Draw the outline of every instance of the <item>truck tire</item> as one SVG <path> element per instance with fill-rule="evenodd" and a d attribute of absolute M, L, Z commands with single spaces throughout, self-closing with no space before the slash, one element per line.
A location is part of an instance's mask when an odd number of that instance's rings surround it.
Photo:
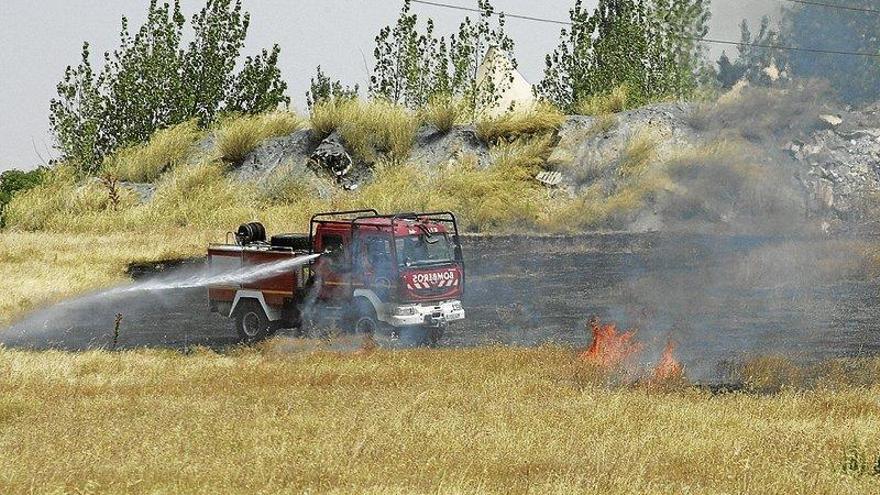
<path fill-rule="evenodd" d="M 241 301 L 235 311 L 235 325 L 239 338 L 241 342 L 250 343 L 258 342 L 270 336 L 274 328 L 272 324 L 259 302 L 250 299 Z"/>
<path fill-rule="evenodd" d="M 352 320 L 352 332 L 356 334 L 376 334 L 379 329 L 381 324 L 378 319 L 375 310 L 370 302 L 364 299 L 360 299 L 356 301 L 354 314 Z"/>

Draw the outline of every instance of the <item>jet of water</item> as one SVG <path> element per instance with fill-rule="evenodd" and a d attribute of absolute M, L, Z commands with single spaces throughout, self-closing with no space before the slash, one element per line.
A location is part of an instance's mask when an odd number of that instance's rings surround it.
<path fill-rule="evenodd" d="M 101 290 L 34 311 L 4 330 L 0 328 L 0 343 L 13 344 L 17 341 L 37 344 L 45 340 L 69 340 L 71 332 L 86 335 L 89 329 L 103 327 L 106 313 L 124 312 L 128 320 L 144 322 L 161 321 L 163 308 L 169 307 L 167 303 L 181 297 L 179 290 L 194 289 L 216 285 L 238 285 L 283 274 L 318 258 L 322 254 L 309 254 L 248 266 L 234 266 L 222 271 L 215 270 L 216 264 L 210 271 L 207 265 L 202 265 L 195 269 L 176 270 L 160 276 Z"/>
<path fill-rule="evenodd" d="M 242 266 L 219 272 L 209 272 L 205 271 L 184 277 L 173 274 L 167 277 L 162 277 L 111 289 L 95 295 L 97 296 L 104 295 L 114 292 L 152 291 L 204 287 L 215 285 L 238 285 L 280 275 L 292 269 L 310 262 L 319 257 L 320 253 L 299 256 L 263 264 L 247 266 Z"/>

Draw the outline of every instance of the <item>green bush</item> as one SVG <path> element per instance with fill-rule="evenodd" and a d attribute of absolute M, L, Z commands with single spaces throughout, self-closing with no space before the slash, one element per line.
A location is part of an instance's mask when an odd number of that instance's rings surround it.
<path fill-rule="evenodd" d="M 24 192 L 41 184 L 44 179 L 46 169 L 41 167 L 37 169 L 29 171 L 15 170 L 15 169 L 4 171 L 0 174 L 0 227 L 4 226 L 4 218 L 3 213 L 6 206 L 12 199 L 15 194 Z"/>

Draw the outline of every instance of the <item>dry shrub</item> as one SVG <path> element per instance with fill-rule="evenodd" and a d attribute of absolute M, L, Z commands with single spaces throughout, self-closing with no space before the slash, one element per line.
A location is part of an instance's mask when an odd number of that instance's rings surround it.
<path fill-rule="evenodd" d="M 442 95 L 432 98 L 424 108 L 420 112 L 421 119 L 426 123 L 433 126 L 441 133 L 448 133 L 454 126 L 466 123 L 469 112 L 468 106 L 465 102 L 450 95 Z"/>
<path fill-rule="evenodd" d="M 431 195 L 425 193 L 432 190 L 429 178 L 425 172 L 415 165 L 409 164 L 397 164 L 383 160 L 375 168 L 375 175 L 373 181 L 359 189 L 351 204 L 344 204 L 342 208 L 374 208 L 381 212 L 408 211 L 423 211 L 428 209 Z"/>
<path fill-rule="evenodd" d="M 553 202 L 542 214 L 539 224 L 544 230 L 555 232 L 576 232 L 588 229 L 623 229 L 631 216 L 659 194 L 673 189 L 674 185 L 661 170 L 630 180 L 609 194 L 600 183 L 594 184 L 569 200 Z"/>
<path fill-rule="evenodd" d="M 740 139 L 726 140 L 720 139 L 705 145 L 678 152 L 667 159 L 666 166 L 672 180 L 681 186 L 664 207 L 664 212 L 671 217 L 683 219 L 701 219 L 714 222 L 721 221 L 743 224 L 751 229 L 764 228 L 792 230 L 800 227 L 803 216 L 804 198 L 791 178 L 794 174 L 784 160 L 767 162 L 762 151 Z"/>
<path fill-rule="evenodd" d="M 643 128 L 638 130 L 629 138 L 625 147 L 620 157 L 618 165 L 618 173 L 623 179 L 641 176 L 656 159 L 660 142 L 655 132 L 648 128 Z"/>
<path fill-rule="evenodd" d="M 153 182 L 163 173 L 169 169 L 185 161 L 192 151 L 195 143 L 203 136 L 203 132 L 199 129 L 195 119 L 178 125 L 157 131 L 151 138 L 148 143 L 125 148 L 106 159 L 103 165 L 104 170 L 113 174 L 121 180 L 136 182 Z"/>
<path fill-rule="evenodd" d="M 828 360 L 821 363 L 809 372 L 811 382 L 818 388 L 822 389 L 839 390 L 855 387 L 869 388 L 880 385 L 880 358 L 841 358 Z"/>
<path fill-rule="evenodd" d="M 430 203 L 432 208 L 453 210 L 459 213 L 465 229 L 471 231 L 503 230 L 535 225 L 540 210 L 548 199 L 543 190 L 533 178 L 549 155 L 551 139 L 548 135 L 535 138 L 519 140 L 493 148 L 494 164 L 486 169 L 479 169 L 475 157 L 466 156 L 454 165 L 443 170 L 434 185 Z"/>
<path fill-rule="evenodd" d="M 630 108 L 635 103 L 631 97 L 631 92 L 628 86 L 622 84 L 607 93 L 592 95 L 581 100 L 575 106 L 575 110 L 579 115 L 597 116 L 609 114 L 619 113 Z"/>
<path fill-rule="evenodd" d="M 321 139 L 336 130 L 356 157 L 370 163 L 378 162 L 383 154 L 393 161 L 404 161 L 410 152 L 416 132 L 420 124 L 419 119 L 405 108 L 383 100 L 374 100 L 366 101 L 346 98 L 326 100 L 312 108 L 311 121 L 312 127 Z"/>
<path fill-rule="evenodd" d="M 262 114 L 232 117 L 222 120 L 215 132 L 217 153 L 220 159 L 228 163 L 239 163 L 262 142 L 273 137 L 288 135 L 305 127 L 305 121 L 294 113 L 286 111 L 275 111 Z"/>
<path fill-rule="evenodd" d="M 606 134 L 613 130 L 618 125 L 618 119 L 614 114 L 604 113 L 596 116 L 592 125 L 589 129 L 589 134 L 594 136 Z"/>
<path fill-rule="evenodd" d="M 561 127 L 565 120 L 565 115 L 557 108 L 548 102 L 541 102 L 526 110 L 515 110 L 496 117 L 486 116 L 479 119 L 476 125 L 476 131 L 479 138 L 488 143 L 495 143 L 501 140 L 512 140 L 533 135 L 554 133 Z"/>
<path fill-rule="evenodd" d="M 304 167 L 291 164 L 284 164 L 277 167 L 268 175 L 257 182 L 254 186 L 257 190 L 258 198 L 268 206 L 298 203 L 329 198 L 333 187 L 329 181 L 318 176 Z"/>
<path fill-rule="evenodd" d="M 764 142 L 770 139 L 801 134 L 815 128 L 819 122 L 818 117 L 823 111 L 823 102 L 828 100 L 828 87 L 826 83 L 811 81 L 805 83 L 799 82 L 787 87 L 777 88 L 768 88 L 748 86 L 743 87 L 736 93 L 722 98 L 715 104 L 701 103 L 694 107 L 688 119 L 689 124 L 697 130 L 706 131 L 712 130 L 734 135 L 755 142 Z"/>

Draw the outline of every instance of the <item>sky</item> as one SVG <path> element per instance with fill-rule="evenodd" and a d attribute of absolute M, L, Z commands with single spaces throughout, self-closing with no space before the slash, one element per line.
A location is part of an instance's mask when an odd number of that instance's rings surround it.
<path fill-rule="evenodd" d="M 58 156 L 48 128 L 48 106 L 66 66 L 78 63 L 83 41 L 90 41 L 95 66 L 100 61 L 99 54 L 117 47 L 121 16 L 127 16 L 133 26 L 139 26 L 145 16 L 149 0 L 0 0 L 0 171 L 11 168 L 30 169 Z M 305 93 L 319 63 L 325 73 L 346 83 L 365 87 L 372 61 L 373 39 L 380 28 L 395 22 L 402 0 L 243 0 L 244 8 L 251 13 L 251 23 L 244 55 L 253 54 L 278 42 L 282 50 L 279 64 L 295 107 L 302 110 L 305 104 Z M 542 77 L 544 56 L 558 44 L 559 26 L 509 18 L 507 30 L 516 43 L 515 55 L 524 78 L 534 83 Z M 739 23 L 745 18 L 755 22 L 762 16 L 778 14 L 778 0 L 713 0 L 710 36 L 722 39 L 739 40 Z M 574 0 L 496 0 L 492 3 L 499 11 L 564 20 Z M 413 12 L 435 19 L 438 33 L 452 33 L 466 13 L 414 3 Z M 181 0 L 184 13 L 190 18 L 204 4 L 204 0 Z M 446 0 L 443 2 L 473 7 L 477 0 Z M 584 4 L 592 9 L 597 0 L 585 0 Z M 720 54 L 722 48 L 712 47 L 713 56 Z"/>

